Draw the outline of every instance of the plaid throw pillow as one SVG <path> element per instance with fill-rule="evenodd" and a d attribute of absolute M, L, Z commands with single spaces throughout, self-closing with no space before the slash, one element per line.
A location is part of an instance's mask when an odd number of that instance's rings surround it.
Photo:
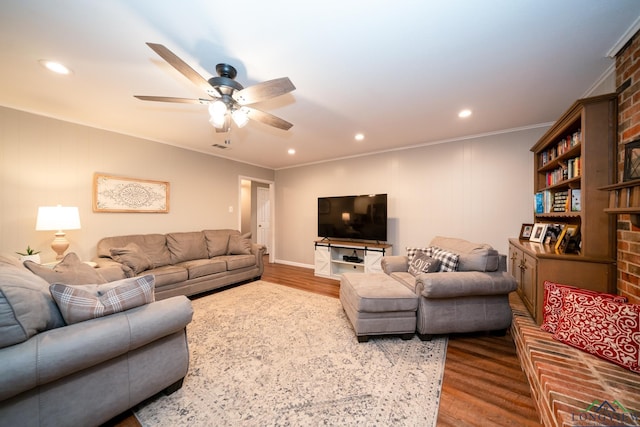
<path fill-rule="evenodd" d="M 432 253 L 432 248 L 430 247 L 419 248 L 417 247 L 407 247 L 406 250 L 407 252 L 408 262 L 410 265 L 418 251 L 422 251 L 425 255 L 431 257 Z"/>
<path fill-rule="evenodd" d="M 130 278 L 100 285 L 90 285 L 74 286 L 57 283 L 50 286 L 50 291 L 66 323 L 71 324 L 127 310 L 139 306 L 153 302 L 154 298 L 155 279 L 153 275 L 147 275 L 139 277 Z"/>
<path fill-rule="evenodd" d="M 440 261 L 440 265 L 439 272 L 450 272 L 457 271 L 459 260 L 459 255 L 445 250 L 437 247 L 432 247 L 432 253 L 431 257 Z"/>

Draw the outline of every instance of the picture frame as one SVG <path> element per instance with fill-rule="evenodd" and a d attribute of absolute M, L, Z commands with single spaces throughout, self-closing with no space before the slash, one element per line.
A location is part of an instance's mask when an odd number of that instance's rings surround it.
<path fill-rule="evenodd" d="M 545 237 L 543 243 L 547 245 L 555 245 L 560 235 L 566 226 L 566 224 L 558 223 L 549 223 L 545 231 Z"/>
<path fill-rule="evenodd" d="M 633 180 L 640 179 L 640 139 L 626 143 L 624 149 L 624 162 L 623 181 L 628 181 Z"/>
<path fill-rule="evenodd" d="M 554 248 L 556 253 L 561 254 L 568 253 L 567 249 L 572 238 L 577 237 L 579 226 L 574 224 L 567 224 L 563 229 L 556 242 Z"/>
<path fill-rule="evenodd" d="M 93 180 L 93 212 L 149 213 L 169 213 L 170 187 L 169 182 L 114 176 L 96 173 Z"/>
<path fill-rule="evenodd" d="M 528 240 L 530 239 L 534 224 L 527 223 L 523 223 L 521 227 L 519 238 L 519 240 Z"/>
<path fill-rule="evenodd" d="M 547 225 L 546 223 L 535 223 L 532 230 L 531 235 L 529 240 L 532 242 L 541 243 L 544 239 L 546 235 L 546 231 Z"/>

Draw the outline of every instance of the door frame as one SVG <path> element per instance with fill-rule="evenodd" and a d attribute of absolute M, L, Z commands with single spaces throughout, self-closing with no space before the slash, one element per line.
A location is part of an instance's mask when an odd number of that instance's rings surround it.
<path fill-rule="evenodd" d="M 238 223 L 238 229 L 241 229 L 242 221 L 242 202 L 241 198 L 242 190 L 242 181 L 244 180 L 266 184 L 268 185 L 269 191 L 270 215 L 270 230 L 267 237 L 269 250 L 268 255 L 270 263 L 273 263 L 275 259 L 276 248 L 275 235 L 275 218 L 276 214 L 275 207 L 275 183 L 274 181 L 242 175 L 238 175 L 238 207 L 237 211 L 238 215 L 237 219 Z"/>

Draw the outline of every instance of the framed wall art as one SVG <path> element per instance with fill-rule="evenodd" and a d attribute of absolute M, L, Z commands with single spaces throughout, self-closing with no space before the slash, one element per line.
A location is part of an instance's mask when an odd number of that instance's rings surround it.
<path fill-rule="evenodd" d="M 169 203 L 170 187 L 169 182 L 120 177 L 95 173 L 93 184 L 93 212 L 124 212 L 147 213 L 169 213 Z"/>

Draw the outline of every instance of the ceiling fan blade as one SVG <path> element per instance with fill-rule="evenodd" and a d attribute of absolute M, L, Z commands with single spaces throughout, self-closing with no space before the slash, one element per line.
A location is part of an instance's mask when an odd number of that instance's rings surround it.
<path fill-rule="evenodd" d="M 280 118 L 270 114 L 254 108 L 247 107 L 243 107 L 247 112 L 249 118 L 263 123 L 283 130 L 288 130 L 294 125 Z"/>
<path fill-rule="evenodd" d="M 218 92 L 214 90 L 205 78 L 203 77 L 176 55 L 163 45 L 154 43 L 145 43 L 168 63 L 193 83 L 199 87 L 211 96 L 218 97 L 220 96 Z"/>
<path fill-rule="evenodd" d="M 233 93 L 232 97 L 241 105 L 247 105 L 259 102 L 279 96 L 290 92 L 296 89 L 288 77 L 284 77 L 268 81 L 262 82 Z"/>
<path fill-rule="evenodd" d="M 153 96 L 148 96 L 134 95 L 135 98 L 146 101 L 170 102 L 175 103 L 203 104 L 209 104 L 211 101 L 204 99 L 199 99 L 183 98 L 175 97 Z"/>

